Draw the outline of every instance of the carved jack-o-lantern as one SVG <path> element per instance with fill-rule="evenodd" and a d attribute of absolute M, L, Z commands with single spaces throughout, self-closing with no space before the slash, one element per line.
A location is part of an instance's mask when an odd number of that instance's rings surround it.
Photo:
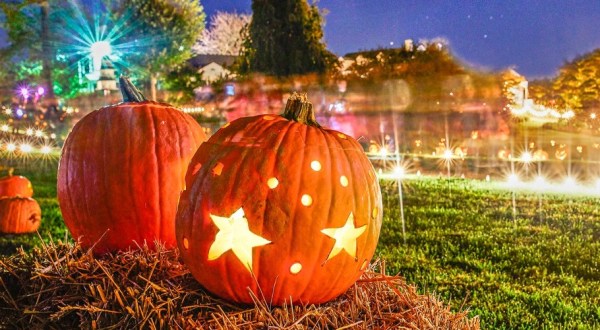
<path fill-rule="evenodd" d="M 382 216 L 382 205 L 380 189 L 372 166 L 357 141 L 342 133 L 320 127 L 315 120 L 311 105 L 305 97 L 294 94 L 290 99 L 282 116 L 268 115 L 240 118 L 225 126 L 200 147 L 191 162 L 186 177 L 187 190 L 183 192 L 179 205 L 176 224 L 177 241 L 184 261 L 198 281 L 214 294 L 236 302 L 252 303 L 248 288 L 257 296 L 275 304 L 287 302 L 320 303 L 333 299 L 349 288 L 366 268 L 375 250 L 379 235 Z"/>
<path fill-rule="evenodd" d="M 4 197 L 0 198 L 0 233 L 20 234 L 34 232 L 37 230 L 40 225 L 41 219 L 41 210 L 39 205 L 34 199 L 26 197 L 14 196 L 16 197 Z"/>

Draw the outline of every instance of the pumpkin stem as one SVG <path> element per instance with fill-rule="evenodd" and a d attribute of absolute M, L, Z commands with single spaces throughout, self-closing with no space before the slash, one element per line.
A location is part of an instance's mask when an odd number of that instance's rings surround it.
<path fill-rule="evenodd" d="M 143 102 L 147 100 L 141 92 L 133 85 L 129 79 L 129 77 L 121 75 L 119 79 L 120 89 L 121 93 L 123 97 L 123 102 Z"/>
<path fill-rule="evenodd" d="M 14 171 L 14 167 L 13 169 L 12 167 L 8 169 L 8 174 L 9 178 L 11 176 L 13 176 Z"/>
<path fill-rule="evenodd" d="M 301 94 L 294 92 L 288 99 L 283 113 L 284 114 L 280 115 L 289 120 L 291 120 L 307 125 L 315 127 L 322 127 L 316 120 L 315 115 L 312 104 L 308 101 L 306 92 Z"/>

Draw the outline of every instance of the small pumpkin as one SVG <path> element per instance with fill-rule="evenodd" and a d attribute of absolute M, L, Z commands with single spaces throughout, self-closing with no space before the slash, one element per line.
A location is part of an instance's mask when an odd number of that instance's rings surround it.
<path fill-rule="evenodd" d="M 4 197 L 0 198 L 0 233 L 19 234 L 34 232 L 39 228 L 41 221 L 41 209 L 38 203 L 34 199 L 27 197 L 13 196 L 15 197 Z"/>
<path fill-rule="evenodd" d="M 312 106 L 304 96 L 293 94 L 288 101 L 283 115 L 262 115 L 237 119 L 219 130 L 205 143 L 201 145 L 190 164 L 186 177 L 187 190 L 182 193 L 178 209 L 176 225 L 178 245 L 184 262 L 194 276 L 206 289 L 223 298 L 240 303 L 253 303 L 248 289 L 258 297 L 277 305 L 287 302 L 321 303 L 332 299 L 344 292 L 355 282 L 367 267 L 377 245 L 382 219 L 382 203 L 380 190 L 374 170 L 359 143 L 348 135 L 322 127 L 316 122 Z"/>
<path fill-rule="evenodd" d="M 10 168 L 8 171 L 8 176 L 0 178 L 0 197 L 6 196 L 10 196 L 33 197 L 33 190 L 31 182 L 25 177 L 21 176 L 17 176 L 13 175 L 14 168 Z"/>
<path fill-rule="evenodd" d="M 180 193 L 184 186 L 184 179 L 187 166 L 198 147 L 206 138 L 201 126 L 190 116 L 168 104 L 149 101 L 124 77 L 120 77 L 120 86 L 124 102 L 94 111 L 84 117 L 76 124 L 64 143 L 58 169 L 58 198 L 65 223 L 74 238 L 79 239 L 84 248 L 94 246 L 94 253 L 101 254 L 111 251 L 123 250 L 147 242 L 161 241 L 168 247 L 175 247 L 175 214 Z"/>

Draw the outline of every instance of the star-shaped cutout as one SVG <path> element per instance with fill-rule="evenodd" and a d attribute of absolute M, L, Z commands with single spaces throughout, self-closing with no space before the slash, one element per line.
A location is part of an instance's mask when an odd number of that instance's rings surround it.
<path fill-rule="evenodd" d="M 351 211 L 344 226 L 337 228 L 328 228 L 321 230 L 322 233 L 336 240 L 335 243 L 327 259 L 327 261 L 339 254 L 343 250 L 347 252 L 352 257 L 356 259 L 357 246 L 356 245 L 357 238 L 363 234 L 366 229 L 366 225 L 356 228 L 354 224 L 354 216 Z"/>
<path fill-rule="evenodd" d="M 243 209 L 240 208 L 228 217 L 223 217 L 210 214 L 210 216 L 219 231 L 216 235 L 215 240 L 209 249 L 208 260 L 214 260 L 218 258 L 226 252 L 231 250 L 248 271 L 252 272 L 252 251 L 253 247 L 262 246 L 272 242 L 251 232 L 249 228 L 248 221 L 245 216 Z"/>

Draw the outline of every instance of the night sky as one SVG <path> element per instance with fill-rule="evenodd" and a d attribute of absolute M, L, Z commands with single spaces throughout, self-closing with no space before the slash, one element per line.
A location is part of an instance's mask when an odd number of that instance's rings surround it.
<path fill-rule="evenodd" d="M 496 1 L 370 0 L 320 0 L 317 6 L 328 11 L 325 20 L 325 37 L 328 48 L 338 55 L 343 55 L 349 52 L 385 47 L 399 47 L 407 37 L 416 40 L 443 37 L 449 41 L 452 52 L 473 68 L 498 69 L 514 66 L 516 70 L 530 78 L 554 76 L 561 65 L 566 61 L 600 47 L 600 0 L 580 1 L 557 1 L 553 0 L 523 1 L 512 0 Z M 202 3 L 208 16 L 219 10 L 251 13 L 251 0 L 203 0 Z"/>
<path fill-rule="evenodd" d="M 406 0 L 320 0 L 317 5 L 328 12 L 325 18 L 326 24 L 324 29 L 326 42 L 330 50 L 339 55 L 360 50 L 367 50 L 382 47 L 399 47 L 407 37 L 416 40 L 442 37 L 449 41 L 452 52 L 460 59 L 471 67 L 494 70 L 512 67 L 529 78 L 551 77 L 557 73 L 557 69 L 565 62 L 600 47 L 600 0 L 576 1 L 539 0 L 535 1 L 499 0 L 474 1 Z M 208 16 L 213 15 L 217 10 L 251 13 L 251 0 L 200 0 Z M 0 45 L 4 45 L 5 32 L 0 30 Z"/>

